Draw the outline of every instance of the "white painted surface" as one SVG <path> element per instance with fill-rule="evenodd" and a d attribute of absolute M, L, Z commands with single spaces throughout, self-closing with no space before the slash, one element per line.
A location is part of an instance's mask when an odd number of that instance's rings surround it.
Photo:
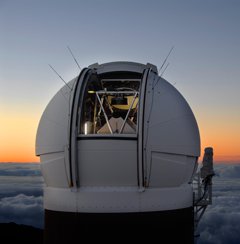
<path fill-rule="evenodd" d="M 196 161 L 196 157 L 188 157 L 184 155 L 172 154 L 161 153 L 152 151 L 151 160 L 151 169 L 149 173 L 149 183 L 150 187 L 176 187 L 182 184 L 189 182 L 192 176 L 192 173 L 194 169 Z"/>
<path fill-rule="evenodd" d="M 96 63 L 89 66 L 88 68 L 93 68 L 97 69 L 97 73 L 100 74 L 108 72 L 117 71 L 126 71 L 133 72 L 142 73 L 144 69 L 148 68 L 152 68 L 152 70 L 156 73 L 158 73 L 157 67 L 155 65 L 148 63 L 146 65 L 139 63 L 133 62 L 119 61 L 115 61 L 117 62 L 112 62 L 101 64 Z"/>
<path fill-rule="evenodd" d="M 65 85 L 51 100 L 47 106 L 40 120 L 37 132 L 36 143 L 36 156 L 42 155 L 46 153 L 50 153 L 55 152 L 64 151 L 65 146 L 68 144 L 68 124 L 71 104 L 72 94 L 71 90 Z M 71 87 L 74 86 L 76 79 L 74 79 L 67 84 Z"/>
<path fill-rule="evenodd" d="M 122 140 L 94 139 L 89 140 L 82 140 L 78 141 L 78 162 L 79 176 L 80 186 L 137 186 L 137 140 Z"/>
<path fill-rule="evenodd" d="M 65 157 L 64 152 L 57 152 L 59 153 L 55 153 L 45 154 L 41 156 L 41 168 L 42 174 L 44 178 L 45 183 L 47 186 L 64 188 L 65 187 L 69 187 L 70 183 L 70 180 L 69 169 L 66 169 L 70 166 L 65 162 Z"/>
<path fill-rule="evenodd" d="M 145 143 L 150 151 L 152 147 L 156 151 L 167 153 L 187 155 L 198 157 L 200 154 L 200 138 L 197 124 L 194 116 L 188 104 L 182 95 L 173 86 L 163 79 L 152 73 L 148 80 L 146 92 L 146 99 L 144 111 L 145 115 L 144 121 Z"/>
<path fill-rule="evenodd" d="M 179 187 L 163 188 L 149 188 L 141 193 L 137 187 L 82 187 L 73 192 L 70 189 L 46 187 L 44 190 L 44 208 L 50 210 L 69 212 L 83 212 L 104 213 L 108 212 L 110 213 L 133 212 L 161 211 L 185 208 L 192 206 L 192 190 L 190 185 L 184 185 Z"/>

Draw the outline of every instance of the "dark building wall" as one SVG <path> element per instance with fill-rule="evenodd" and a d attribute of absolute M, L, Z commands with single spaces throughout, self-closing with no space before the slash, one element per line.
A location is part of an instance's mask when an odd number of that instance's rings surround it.
<path fill-rule="evenodd" d="M 88 241 L 111 243 L 121 242 L 126 243 L 130 240 L 137 241 L 147 241 L 147 243 L 170 243 L 174 242 L 183 243 L 194 243 L 194 222 L 193 207 L 183 209 L 167 211 L 155 212 L 129 213 L 70 213 L 45 210 L 45 219 L 44 242 L 45 244 L 60 243 L 68 243 L 72 242 L 77 243 L 87 243 L 86 240 Z"/>

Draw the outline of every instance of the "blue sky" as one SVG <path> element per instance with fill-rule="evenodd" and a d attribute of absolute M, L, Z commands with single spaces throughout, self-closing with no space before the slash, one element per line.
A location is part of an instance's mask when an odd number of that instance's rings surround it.
<path fill-rule="evenodd" d="M 12 83 L 11 88 L 17 87 L 25 93 L 26 89 L 32 91 L 39 90 L 43 92 L 48 88 L 52 92 L 62 86 L 46 64 L 50 63 L 68 80 L 77 75 L 78 71 L 66 48 L 68 44 L 74 52 L 81 66 L 83 67 L 95 62 L 105 62 L 115 60 L 131 60 L 145 63 L 150 62 L 160 66 L 170 48 L 174 45 L 175 49 L 169 60 L 170 64 L 169 69 L 166 73 L 166 78 L 171 82 L 176 82 L 183 87 L 191 85 L 202 90 L 208 82 L 211 89 L 215 89 L 220 85 L 221 90 L 229 85 L 237 85 L 237 80 L 239 76 L 240 52 L 240 1 L 225 1 L 218 0 L 204 1 L 132 1 L 101 0 L 89 1 L 29 1 L 25 0 L 15 1 L 0 1 L 0 27 L 2 35 L 0 41 L 1 63 L 1 82 Z M 4 93 L 8 92 L 4 88 Z"/>
<path fill-rule="evenodd" d="M 4 114 L 40 117 L 45 107 L 51 98 L 63 84 L 48 66 L 49 62 L 60 74 L 67 81 L 78 75 L 79 71 L 67 49 L 70 46 L 82 68 L 96 62 L 100 63 L 120 60 L 135 61 L 145 63 L 150 62 L 160 67 L 171 47 L 175 47 L 168 61 L 170 64 L 164 75 L 169 82 L 175 85 L 188 101 L 199 123 L 203 146 L 211 144 L 215 147 L 218 155 L 236 157 L 240 160 L 240 151 L 236 148 L 223 151 L 223 143 L 235 145 L 240 143 L 240 100 L 239 96 L 240 84 L 240 1 L 234 0 L 197 0 L 168 1 L 152 0 L 145 1 L 141 0 L 108 0 L 68 1 L 0 0 L 0 116 Z M 34 136 L 30 136 L 29 143 L 34 148 Z M 6 131 L 12 128 L 1 128 Z M 36 118 L 33 122 L 37 126 Z M 222 137 L 218 138 L 221 133 Z"/>

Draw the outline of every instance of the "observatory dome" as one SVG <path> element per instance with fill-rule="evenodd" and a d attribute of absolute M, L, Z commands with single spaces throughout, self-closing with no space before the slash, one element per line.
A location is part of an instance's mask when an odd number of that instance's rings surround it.
<path fill-rule="evenodd" d="M 200 154 L 200 141 L 198 127 L 194 116 L 187 102 L 174 86 L 158 75 L 158 71 L 156 65 L 130 62 L 112 62 L 103 64 L 94 64 L 82 70 L 79 75 L 62 88 L 52 99 L 47 106 L 41 118 L 37 132 L 36 145 L 36 155 L 40 156 L 42 173 L 46 184 L 44 190 L 44 207 L 46 211 L 56 211 L 68 213 L 126 213 L 159 212 L 192 208 L 193 200 L 193 191 L 190 183 L 197 167 L 197 161 Z"/>

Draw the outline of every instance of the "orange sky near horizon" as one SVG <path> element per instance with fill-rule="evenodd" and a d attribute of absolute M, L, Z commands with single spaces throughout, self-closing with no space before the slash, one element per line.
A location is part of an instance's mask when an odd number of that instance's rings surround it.
<path fill-rule="evenodd" d="M 0 140 L 0 162 L 39 162 L 39 158 L 35 156 L 35 140 L 38 123 L 40 119 L 39 115 L 33 112 L 31 114 L 17 110 L 17 108 L 11 110 L 11 108 L 7 113 L 6 108 L 2 113 L 3 109 L 1 107 L 0 119 L 1 123 L 0 130 L 1 139 Z"/>
<path fill-rule="evenodd" d="M 240 163 L 240 114 L 235 112 L 235 113 L 231 111 L 231 116 L 226 113 L 227 112 L 214 110 L 212 111 L 208 111 L 209 109 L 204 110 L 204 108 L 201 108 L 201 111 L 197 111 L 197 120 L 199 128 L 201 139 L 201 156 L 200 158 L 201 160 L 204 153 L 204 148 L 209 146 L 213 147 L 214 153 L 214 161 L 219 162 L 233 162 Z"/>
<path fill-rule="evenodd" d="M 1 138 L 0 143 L 0 162 L 39 162 L 39 157 L 35 157 L 35 141 L 38 124 L 41 116 L 41 112 L 32 110 L 31 113 L 22 113 L 15 108 L 9 112 L 5 111 L 4 116 L 0 117 L 1 122 L 0 131 Z M 201 156 L 199 160 L 201 161 L 204 153 L 204 148 L 210 146 L 214 148 L 214 162 L 231 162 L 240 163 L 240 133 L 238 120 L 234 120 L 231 122 L 222 121 L 219 117 L 219 122 L 215 124 L 215 120 L 209 115 L 204 115 L 200 113 L 196 113 L 198 114 L 197 118 L 201 137 Z"/>

